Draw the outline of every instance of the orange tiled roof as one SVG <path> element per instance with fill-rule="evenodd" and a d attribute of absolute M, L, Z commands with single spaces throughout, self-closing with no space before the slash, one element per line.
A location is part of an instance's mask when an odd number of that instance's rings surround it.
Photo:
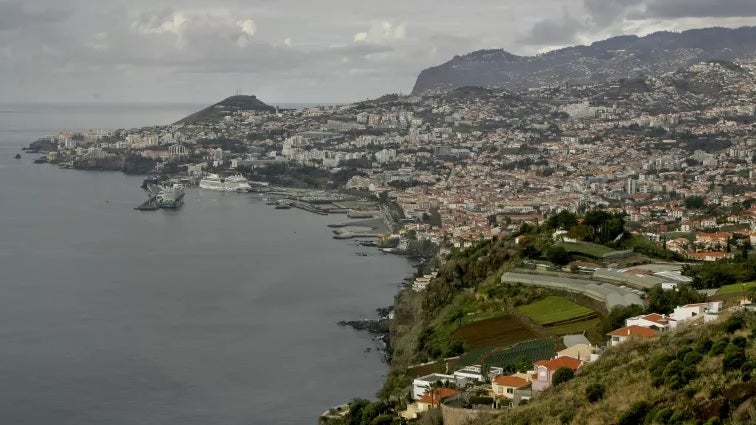
<path fill-rule="evenodd" d="M 567 367 L 574 370 L 578 369 L 583 362 L 575 358 L 567 356 L 563 356 L 555 359 L 549 360 L 545 360 L 536 362 L 535 365 L 539 366 L 543 366 L 550 370 L 556 370 L 562 367 Z"/>
<path fill-rule="evenodd" d="M 429 391 L 424 394 L 419 401 L 425 403 L 436 405 L 440 404 L 440 401 L 444 399 L 449 397 L 454 396 L 460 393 L 459 391 L 447 388 L 437 388 L 431 392 Z"/>
<path fill-rule="evenodd" d="M 655 336 L 657 332 L 655 330 L 636 325 L 632 325 L 626 327 L 620 328 L 608 333 L 608 335 L 615 336 L 629 336 L 650 337 Z"/>
<path fill-rule="evenodd" d="M 498 376 L 494 379 L 494 383 L 501 386 L 519 388 L 526 386 L 528 384 L 527 380 L 519 377 L 513 376 Z"/>
<path fill-rule="evenodd" d="M 665 325 L 669 323 L 669 321 L 674 319 L 672 319 L 656 313 L 652 313 L 641 317 L 643 319 L 654 322 L 656 323 Z"/>

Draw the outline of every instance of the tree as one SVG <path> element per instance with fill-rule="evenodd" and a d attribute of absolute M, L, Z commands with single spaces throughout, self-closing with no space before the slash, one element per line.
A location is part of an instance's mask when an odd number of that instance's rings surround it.
<path fill-rule="evenodd" d="M 541 254 L 540 250 L 533 244 L 531 243 L 527 243 L 522 249 L 522 254 L 525 258 L 532 259 L 538 258 Z"/>
<path fill-rule="evenodd" d="M 561 367 L 555 371 L 552 377 L 552 385 L 557 386 L 570 380 L 574 378 L 574 372 L 571 368 L 565 367 Z"/>
<path fill-rule="evenodd" d="M 691 197 L 686 197 L 684 201 L 685 207 L 688 209 L 700 209 L 704 207 L 705 205 L 705 201 L 703 197 L 699 196 L 689 196 Z"/>
<path fill-rule="evenodd" d="M 675 290 L 666 291 L 661 288 L 660 284 L 648 291 L 649 302 L 647 306 L 647 312 L 651 313 L 670 314 L 677 306 L 700 302 L 704 300 L 704 296 L 700 294 L 694 289 L 688 286 L 683 286 L 679 287 Z"/>
<path fill-rule="evenodd" d="M 605 387 L 601 384 L 597 383 L 594 383 L 589 385 L 586 389 L 586 396 L 589 402 L 593 403 L 602 399 L 604 395 L 605 391 Z"/>
<path fill-rule="evenodd" d="M 562 246 L 556 245 L 549 248 L 546 252 L 546 256 L 549 261 L 557 265 L 563 266 L 569 263 L 571 259 L 570 254 Z"/>
<path fill-rule="evenodd" d="M 548 228 L 552 230 L 560 230 L 558 229 L 568 230 L 574 226 L 578 224 L 577 216 L 569 211 L 564 210 L 546 220 L 545 225 Z"/>
<path fill-rule="evenodd" d="M 604 330 L 607 332 L 623 327 L 627 318 L 628 318 L 640 315 L 644 312 L 643 306 L 633 304 L 628 306 L 615 306 L 610 312 L 607 318 L 606 327 Z"/>

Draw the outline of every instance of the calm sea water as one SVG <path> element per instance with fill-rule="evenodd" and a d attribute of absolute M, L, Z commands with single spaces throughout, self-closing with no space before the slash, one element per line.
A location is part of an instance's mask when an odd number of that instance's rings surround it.
<path fill-rule="evenodd" d="M 197 105 L 144 106 L 0 105 L 0 424 L 112 425 L 185 424 L 314 424 L 322 411 L 355 396 L 372 397 L 387 371 L 370 335 L 335 325 L 338 320 L 374 316 L 374 308 L 390 304 L 398 282 L 412 270 L 405 259 L 371 252 L 367 257 L 353 255 L 365 250 L 352 241 L 333 241 L 327 224 L 344 220 L 344 216 L 319 216 L 296 210 L 276 210 L 264 204 L 258 195 L 218 193 L 189 189 L 184 207 L 179 211 L 138 212 L 131 209 L 143 199 L 139 178 L 116 173 L 86 172 L 32 164 L 32 154 L 15 161 L 12 156 L 34 139 L 62 128 L 127 127 L 172 122 L 197 109 Z"/>

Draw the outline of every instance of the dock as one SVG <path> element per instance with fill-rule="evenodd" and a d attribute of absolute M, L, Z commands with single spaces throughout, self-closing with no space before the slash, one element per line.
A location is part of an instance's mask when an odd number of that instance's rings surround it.
<path fill-rule="evenodd" d="M 159 201 L 155 198 L 150 198 L 138 206 L 134 208 L 135 210 L 146 211 L 154 211 L 159 209 L 160 208 Z"/>

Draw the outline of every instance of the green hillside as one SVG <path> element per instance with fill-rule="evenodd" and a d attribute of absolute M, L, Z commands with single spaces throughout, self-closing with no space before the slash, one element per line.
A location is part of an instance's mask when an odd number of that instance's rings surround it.
<path fill-rule="evenodd" d="M 603 425 L 607 424 L 626 425 L 673 425 L 756 424 L 756 381 L 751 378 L 756 361 L 756 344 L 753 331 L 756 320 L 755 313 L 739 313 L 723 320 L 709 324 L 690 325 L 676 332 L 669 332 L 647 341 L 631 341 L 609 350 L 596 362 L 587 366 L 583 372 L 571 380 L 548 390 L 528 404 L 516 407 L 489 423 L 505 425 L 568 424 Z"/>

